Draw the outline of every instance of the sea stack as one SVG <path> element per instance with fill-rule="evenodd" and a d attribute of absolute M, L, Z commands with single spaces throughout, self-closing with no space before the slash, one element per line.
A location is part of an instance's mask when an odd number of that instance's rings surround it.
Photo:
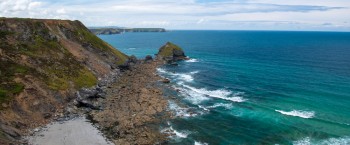
<path fill-rule="evenodd" d="M 158 53 L 157 56 L 158 59 L 163 60 L 167 63 L 175 63 L 177 61 L 186 60 L 188 59 L 185 54 L 183 50 L 183 49 L 176 45 L 170 42 L 168 42 L 160 48 Z"/>

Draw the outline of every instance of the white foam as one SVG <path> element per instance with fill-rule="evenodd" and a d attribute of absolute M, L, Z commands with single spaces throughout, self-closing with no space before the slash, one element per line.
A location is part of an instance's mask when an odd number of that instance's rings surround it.
<path fill-rule="evenodd" d="M 135 50 L 137 48 L 127 48 L 130 50 Z"/>
<path fill-rule="evenodd" d="M 176 77 L 178 78 L 175 78 L 183 81 L 190 82 L 194 80 L 193 76 L 192 75 L 196 74 L 200 71 L 192 71 L 194 72 L 184 73 L 170 73 L 169 75 Z"/>
<path fill-rule="evenodd" d="M 190 72 L 190 74 L 196 74 L 200 72 L 198 71 L 192 71 L 194 72 Z"/>
<path fill-rule="evenodd" d="M 209 108 L 213 108 L 224 107 L 226 109 L 230 109 L 234 106 L 232 104 L 218 103 L 215 104 L 211 106 L 206 107 Z"/>
<path fill-rule="evenodd" d="M 300 140 L 296 141 L 293 142 L 293 145 L 311 145 L 311 142 L 309 137 L 307 137 Z"/>
<path fill-rule="evenodd" d="M 173 101 L 169 101 L 169 109 L 175 112 L 175 116 L 178 117 L 192 117 L 196 116 L 200 114 L 205 114 L 201 112 L 197 113 L 199 112 L 194 112 L 190 111 L 190 108 L 187 108 L 181 107 L 174 102 Z"/>
<path fill-rule="evenodd" d="M 186 137 L 190 134 L 187 132 L 183 132 L 185 131 L 181 132 L 176 130 L 171 127 L 170 126 L 171 131 L 172 129 L 176 136 L 177 136 L 181 138 L 188 138 Z"/>
<path fill-rule="evenodd" d="M 157 72 L 165 74 L 163 73 L 167 73 L 167 71 L 165 71 L 165 70 L 161 68 L 157 68 Z"/>
<path fill-rule="evenodd" d="M 183 138 L 187 138 L 187 136 L 191 133 L 188 131 L 178 131 L 173 128 L 170 123 L 171 122 L 167 122 L 167 123 L 170 127 L 162 129 L 161 132 L 164 133 L 172 133 L 169 135 L 173 135 L 171 137 Z"/>
<path fill-rule="evenodd" d="M 205 111 L 209 111 L 210 110 L 201 105 L 199 105 L 197 106 Z"/>
<path fill-rule="evenodd" d="M 176 73 L 172 75 L 177 76 L 178 76 L 178 79 L 188 82 L 190 82 L 194 80 L 192 76 L 189 74 L 176 74 Z"/>
<path fill-rule="evenodd" d="M 192 75 L 193 75 L 199 72 L 200 71 L 195 71 L 187 73 L 181 73 L 167 72 L 165 69 L 161 68 L 157 68 L 157 72 L 161 74 L 165 74 L 168 75 L 174 79 L 177 79 L 182 81 L 189 82 L 193 81 L 194 79 Z"/>
<path fill-rule="evenodd" d="M 321 144 L 330 145 L 349 145 L 350 143 L 350 137 L 343 137 L 341 138 L 332 138 L 325 140 L 322 141 Z"/>
<path fill-rule="evenodd" d="M 192 62 L 190 63 L 196 62 L 200 62 L 196 59 L 192 58 L 191 59 L 184 61 L 187 62 Z"/>
<path fill-rule="evenodd" d="M 304 118 L 313 118 L 315 116 L 315 112 L 313 111 L 307 111 L 297 110 L 289 111 L 275 110 L 276 111 L 282 114 L 286 115 L 299 117 Z"/>
<path fill-rule="evenodd" d="M 324 145 L 346 145 L 350 144 L 350 137 L 333 138 L 326 139 L 317 141 L 313 140 L 309 137 L 307 137 L 300 140 L 296 141 L 295 142 L 294 140 L 293 145 L 312 145 L 316 144 L 319 145 L 317 144 Z"/>
<path fill-rule="evenodd" d="M 183 96 L 187 96 L 186 97 L 185 99 L 190 101 L 191 103 L 195 104 L 199 104 L 204 101 L 209 100 L 209 98 L 202 94 L 196 92 L 190 89 L 182 88 L 181 87 L 180 92 Z"/>
<path fill-rule="evenodd" d="M 237 95 L 241 95 L 243 93 L 232 93 L 231 91 L 223 89 L 213 90 L 208 90 L 204 88 L 202 88 L 198 89 L 187 85 L 181 85 L 184 86 L 186 88 L 187 88 L 193 92 L 194 93 L 190 93 L 191 96 L 194 95 L 197 97 L 199 96 L 202 97 L 208 97 L 217 98 L 234 102 L 243 102 L 247 100 Z"/>
<path fill-rule="evenodd" d="M 194 145 L 208 145 L 208 143 L 204 143 L 196 141 L 195 141 Z"/>

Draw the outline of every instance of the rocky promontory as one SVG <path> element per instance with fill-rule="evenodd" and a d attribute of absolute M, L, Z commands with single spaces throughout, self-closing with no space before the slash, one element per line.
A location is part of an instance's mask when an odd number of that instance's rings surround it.
<path fill-rule="evenodd" d="M 158 59 L 163 60 L 167 63 L 173 63 L 177 61 L 183 60 L 187 60 L 188 59 L 185 54 L 183 50 L 183 49 L 176 45 L 170 42 L 168 42 L 160 48 L 158 52 L 157 57 Z"/>

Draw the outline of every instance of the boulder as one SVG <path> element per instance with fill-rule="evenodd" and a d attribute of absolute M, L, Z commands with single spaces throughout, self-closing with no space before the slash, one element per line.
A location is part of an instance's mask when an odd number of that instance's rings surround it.
<path fill-rule="evenodd" d="M 161 81 L 164 83 L 170 83 L 170 80 L 166 78 L 165 78 Z"/>
<path fill-rule="evenodd" d="M 145 58 L 146 63 L 148 61 L 152 61 L 153 59 L 151 55 L 147 55 Z"/>

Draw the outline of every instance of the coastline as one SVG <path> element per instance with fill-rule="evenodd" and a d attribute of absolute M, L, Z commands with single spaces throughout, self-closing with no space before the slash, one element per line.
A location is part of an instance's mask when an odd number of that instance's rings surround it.
<path fill-rule="evenodd" d="M 99 126 L 101 131 L 115 144 L 151 144 L 166 142 L 166 135 L 159 130 L 159 125 L 165 122 L 165 120 L 171 116 L 166 110 L 168 104 L 161 89 L 157 85 L 162 78 L 156 74 L 156 69 L 164 63 L 158 60 L 151 60 L 142 62 L 133 66 L 130 70 L 126 70 L 116 82 L 109 86 L 106 92 L 106 97 L 103 101 L 105 108 L 102 110 L 95 110 L 90 113 L 91 119 Z"/>
<path fill-rule="evenodd" d="M 121 73 L 117 80 L 106 87 L 104 99 L 94 102 L 103 106 L 102 109 L 94 109 L 86 107 L 76 107 L 72 101 L 67 107 L 63 117 L 53 120 L 44 126 L 31 130 L 32 133 L 23 139 L 32 144 L 53 140 L 50 144 L 56 144 L 60 142 L 66 142 L 75 143 L 84 142 L 86 145 L 86 140 L 96 139 L 95 143 L 102 143 L 108 141 L 105 143 L 124 144 L 157 144 L 166 143 L 169 133 L 160 132 L 161 123 L 165 123 L 171 116 L 171 113 L 167 111 L 168 102 L 164 96 L 162 90 L 159 86 L 161 82 L 162 78 L 156 73 L 156 69 L 163 64 L 160 60 L 150 60 L 146 61 L 140 60 L 136 64 L 132 65 L 131 68 Z M 67 136 L 62 129 L 71 134 L 90 134 L 90 136 L 80 136 L 79 139 Z M 80 128 L 74 127 L 70 124 L 80 124 Z M 95 133 L 97 129 L 102 133 Z M 104 142 L 101 138 L 105 138 Z M 87 143 L 93 144 L 94 142 Z"/>

